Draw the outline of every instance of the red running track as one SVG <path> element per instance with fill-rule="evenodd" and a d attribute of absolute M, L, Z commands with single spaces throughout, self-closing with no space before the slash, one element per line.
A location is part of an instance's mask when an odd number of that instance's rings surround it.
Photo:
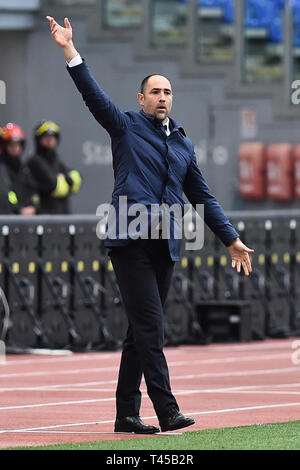
<path fill-rule="evenodd" d="M 9 355 L 0 367 L 0 447 L 41 445 L 71 442 L 95 441 L 144 437 L 131 434 L 114 434 L 113 429 L 115 410 L 115 390 L 120 356 L 119 352 L 76 353 L 60 356 L 22 355 Z M 183 346 L 176 348 L 166 348 L 165 352 L 169 366 L 172 388 L 182 412 L 195 418 L 196 423 L 183 432 L 203 429 L 300 420 L 300 338 L 285 339 L 246 343 L 216 344 L 205 346 Z M 158 424 L 143 381 L 142 386 L 143 396 L 141 416 L 148 423 Z M 167 433 L 160 433 L 161 439 Z"/>

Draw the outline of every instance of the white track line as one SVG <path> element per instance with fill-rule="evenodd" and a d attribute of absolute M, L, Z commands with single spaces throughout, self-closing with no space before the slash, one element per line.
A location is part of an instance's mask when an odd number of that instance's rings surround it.
<path fill-rule="evenodd" d="M 223 394 L 227 393 L 228 394 L 232 393 L 255 394 L 272 394 L 287 395 L 285 394 L 294 395 L 300 395 L 300 391 L 291 391 L 283 390 L 279 391 L 273 390 L 247 390 L 247 386 L 245 390 L 234 390 L 230 388 L 228 389 L 212 389 L 178 390 L 173 390 L 173 395 L 178 395 L 203 394 L 201 393 L 209 394 L 218 393 Z M 65 392 L 74 391 L 78 392 L 79 391 L 85 393 L 89 392 L 102 393 L 106 392 L 114 393 L 116 389 L 93 389 L 85 388 L 87 389 L 66 388 L 61 388 L 63 389 L 55 390 L 51 389 L 51 390 L 44 389 L 43 391 L 48 391 L 52 393 L 55 392 Z M 145 389 L 140 389 L 141 393 L 146 397 L 147 390 Z"/>
<path fill-rule="evenodd" d="M 207 346 L 210 352 L 216 352 L 237 351 L 243 352 L 244 351 L 264 351 L 268 350 L 273 351 L 271 350 L 277 351 L 280 349 L 286 349 L 286 350 L 290 349 L 292 344 L 294 340 L 299 339 L 299 337 L 291 338 L 287 340 L 281 339 L 276 342 L 270 342 L 266 340 L 262 343 L 252 343 L 254 342 L 239 344 L 232 344 L 225 345 L 223 344 L 218 346 L 217 344 Z"/>
<path fill-rule="evenodd" d="M 108 398 L 90 399 L 69 401 L 55 402 L 38 403 L 23 405 L 19 405 L 3 407 L 0 407 L 0 411 L 9 410 L 20 409 L 24 409 L 42 407 L 55 406 L 68 405 L 81 404 L 92 403 L 101 402 L 114 401 L 116 397 L 110 397 Z"/>
<path fill-rule="evenodd" d="M 204 359 L 185 361 L 168 362 L 169 366 L 193 365 L 210 364 L 238 363 L 242 362 L 271 360 L 278 359 L 290 359 L 291 357 L 292 349 L 291 352 L 282 353 L 276 354 L 263 354 L 265 355 L 257 354 L 259 355 L 241 356 L 237 355 L 233 356 L 225 357 Z"/>
<path fill-rule="evenodd" d="M 205 346 L 193 345 L 189 347 L 181 346 L 177 348 L 170 348 L 166 347 L 164 350 L 166 356 L 180 354 L 178 355 L 186 354 L 190 355 L 192 350 L 200 353 L 215 352 L 238 352 L 275 350 L 284 349 L 288 351 L 296 338 L 286 340 L 282 339 L 277 341 L 271 340 L 265 340 L 264 343 L 234 344 L 231 343 L 227 345 L 209 345 Z M 59 356 L 59 362 L 71 362 L 86 361 L 110 359 L 120 359 L 121 352 L 119 349 L 118 351 L 108 352 L 89 351 L 81 353 L 73 353 L 69 356 Z M 6 367 L 9 366 L 31 364 L 40 364 L 57 363 L 57 357 L 53 357 L 51 356 L 43 358 L 32 355 L 26 354 L 21 359 L 11 360 L 11 355 L 7 355 L 7 361 L 1 365 Z"/>
<path fill-rule="evenodd" d="M 92 372 L 105 372 L 110 371 L 115 372 L 113 371 L 118 371 L 119 367 L 116 366 L 112 367 L 103 367 L 91 368 L 73 369 L 55 370 L 51 371 L 47 370 L 32 372 L 18 373 L 14 373 L 0 374 L 0 378 L 31 377 L 46 376 L 44 375 L 50 376 L 57 375 L 84 374 L 88 374 Z"/>
<path fill-rule="evenodd" d="M 248 389 L 256 389 L 268 387 L 273 388 L 282 388 L 295 387 L 299 387 L 300 383 L 298 381 L 297 383 L 293 383 L 275 384 L 264 384 L 246 385 L 242 386 L 226 387 L 218 388 L 217 390 L 222 391 L 236 391 Z M 209 389 L 211 390 L 215 390 L 217 389 Z"/>
<path fill-rule="evenodd" d="M 0 392 L 7 391 L 26 391 L 54 390 L 58 389 L 58 390 L 62 387 L 73 387 L 80 390 L 80 387 L 88 386 L 93 385 L 103 385 L 116 384 L 118 380 L 109 380 L 107 381 L 100 381 L 84 382 L 74 383 L 62 384 L 58 384 L 52 385 L 54 384 L 43 385 L 28 387 L 8 387 L 0 388 Z"/>
<path fill-rule="evenodd" d="M 294 402 L 290 403 L 284 403 L 243 407 L 222 409 L 201 411 L 196 411 L 188 413 L 183 413 L 187 416 L 218 414 L 229 413 L 243 411 L 259 410 L 277 408 L 289 407 L 293 407 L 300 406 L 300 402 Z M 105 421 L 100 421 L 81 423 L 75 423 L 55 425 L 38 427 L 32 428 L 16 429 L 0 430 L 0 434 L 9 433 L 23 433 L 23 432 L 43 430 L 58 428 L 88 425 L 107 424 L 114 423 L 114 420 L 107 420 Z M 143 420 L 154 419 L 158 418 L 156 416 L 144 417 Z"/>
<path fill-rule="evenodd" d="M 70 427 L 74 427 L 92 425 L 108 424 L 112 424 L 116 421 L 114 420 L 107 420 L 103 421 L 96 421 L 88 422 L 72 423 L 46 426 L 30 428 L 19 429 L 5 430 L 0 430 L 0 434 L 6 433 L 25 432 L 29 432 L 53 429 Z M 143 420 L 156 419 L 158 418 L 155 416 L 151 416 L 149 417 L 143 417 Z M 173 432 L 169 434 L 175 434 L 175 432 Z"/>
<path fill-rule="evenodd" d="M 116 422 L 113 420 L 107 420 L 103 421 L 98 421 L 86 422 L 72 423 L 56 425 L 43 426 L 39 427 L 30 428 L 16 429 L 0 430 L 0 434 L 11 432 L 23 432 L 32 431 L 53 429 L 60 428 L 78 426 L 96 425 L 103 424 L 110 424 Z M 143 420 L 147 419 L 151 419 L 149 418 L 143 418 Z"/>
<path fill-rule="evenodd" d="M 200 390 L 186 390 L 174 392 L 177 396 L 181 396 L 190 395 L 212 394 L 216 393 L 223 394 L 239 393 L 244 394 L 276 394 L 283 395 L 287 394 L 296 395 L 300 395 L 300 392 L 296 392 L 274 391 L 269 391 L 271 392 L 266 391 L 244 390 L 237 391 L 233 390 L 204 390 L 198 389 Z"/>
<path fill-rule="evenodd" d="M 109 359 L 119 359 L 121 355 L 121 351 L 111 353 L 99 353 L 87 352 L 83 355 L 84 354 L 73 353 L 69 356 L 60 356 L 40 358 L 40 356 L 28 355 L 31 358 L 13 360 L 9 354 L 7 354 L 5 366 L 9 366 L 27 365 L 36 364 L 48 364 L 55 363 L 59 360 L 60 363 L 65 363 L 82 361 L 83 362 L 95 360 L 99 361 Z"/>
<path fill-rule="evenodd" d="M 292 339 L 290 338 L 286 340 L 282 339 L 278 340 L 266 340 L 262 343 L 256 342 L 237 344 L 232 344 L 232 343 L 220 345 L 209 345 L 205 346 L 201 345 L 193 345 L 189 347 L 183 346 L 176 348 L 167 347 L 163 349 L 166 355 L 189 354 L 194 350 L 202 353 L 213 352 L 227 352 L 239 351 L 244 352 L 251 351 L 260 351 L 286 349 L 288 352 L 294 340 L 299 338 L 296 337 Z M 118 350 L 119 351 L 107 352 L 88 351 L 81 353 L 74 353 L 70 356 L 59 356 L 59 362 L 71 362 L 97 360 L 109 359 L 114 358 L 118 359 L 122 352 Z M 20 365 L 36 363 L 57 363 L 57 357 L 53 357 L 49 355 L 49 357 L 42 358 L 29 354 L 25 354 L 21 359 L 13 360 L 15 359 L 10 360 L 11 355 L 7 356 L 7 361 L 4 365 Z"/>
<path fill-rule="evenodd" d="M 279 396 L 286 395 L 300 395 L 300 392 L 294 391 L 281 391 L 261 390 L 243 390 L 241 391 L 218 391 L 215 393 L 223 393 L 221 394 L 227 393 L 232 394 L 230 393 L 237 394 L 255 394 L 270 395 L 274 394 L 275 395 L 281 395 Z M 210 393 L 212 392 L 208 392 L 204 391 L 204 393 Z"/>
<path fill-rule="evenodd" d="M 135 433 L 125 432 L 116 432 L 110 431 L 112 432 L 96 431 L 46 431 L 31 430 L 23 432 L 27 433 L 50 434 L 88 434 L 113 435 L 136 435 Z M 149 436 L 153 437 L 160 436 L 169 436 L 180 435 L 184 434 L 179 432 L 175 432 L 171 431 L 173 432 L 159 432 L 152 434 L 148 434 L 144 435 L 145 437 Z M 15 432 L 13 431 L 6 431 L 9 432 Z M 44 445 L 46 444 L 42 444 L 40 445 Z"/>
<path fill-rule="evenodd" d="M 258 369 L 242 371 L 218 372 L 213 373 L 193 374 L 178 376 L 174 375 L 170 378 L 173 383 L 177 380 L 195 380 L 201 378 L 228 377 L 234 376 L 263 375 L 281 374 L 288 373 L 292 372 L 299 373 L 299 369 L 298 365 L 293 367 L 274 369 Z M 8 391 L 27 391 L 52 390 L 59 389 L 62 387 L 79 387 L 87 385 L 97 385 L 116 384 L 118 380 L 111 380 L 107 381 L 100 381 L 86 382 L 74 384 L 65 384 L 45 385 L 29 387 L 1 387 L 0 390 L 1 392 Z"/>
<path fill-rule="evenodd" d="M 187 413 L 184 414 L 188 415 L 200 415 L 213 414 L 224 413 L 240 411 L 246 411 L 262 409 L 278 408 L 283 407 L 289 407 L 300 406 L 300 402 L 292 402 L 290 403 L 271 404 L 269 405 L 261 405 L 245 407 L 235 408 L 223 409 L 208 411 L 201 412 Z"/>
<path fill-rule="evenodd" d="M 106 392 L 114 392 L 117 390 L 114 388 L 88 388 L 78 387 L 74 386 L 74 387 L 63 386 L 57 387 L 58 386 L 53 387 L 49 386 L 50 387 L 44 386 L 42 387 L 28 387 L 4 388 L 0 388 L 0 392 L 10 392 L 29 391 L 34 392 L 38 391 L 51 392 L 67 392 L 71 391 L 78 392 L 95 392 L 99 393 Z"/>
<path fill-rule="evenodd" d="M 219 372 L 211 373 L 195 374 L 180 376 L 174 376 L 176 377 L 171 376 L 171 381 L 176 380 L 184 380 L 213 377 L 223 377 L 240 376 L 257 375 L 261 375 L 268 374 L 268 375 L 293 372 L 299 374 L 299 366 L 295 366 L 293 367 L 273 369 L 260 369 L 240 371 Z"/>
<path fill-rule="evenodd" d="M 115 359 L 119 360 L 121 356 L 122 350 L 111 352 L 106 352 L 88 351 L 84 353 L 76 353 L 71 352 L 71 354 L 67 356 L 56 356 L 54 357 L 49 354 L 49 357 L 40 358 L 40 355 L 28 354 L 24 356 L 24 358 L 15 360 L 11 359 L 11 355 L 7 354 L 5 365 L 12 366 L 10 365 L 39 364 L 57 363 L 58 359 L 60 363 L 65 362 L 92 361 L 91 360 L 101 361 L 108 359 Z M 178 348 L 170 349 L 165 348 L 164 352 L 169 356 L 178 355 L 182 355 L 183 351 Z M 200 347 L 194 346 L 198 349 Z M 40 352 L 43 352 L 42 348 Z"/>
<path fill-rule="evenodd" d="M 13 405 L 0 407 L 0 411 L 5 411 L 10 410 L 47 407 L 52 406 L 59 406 L 79 404 L 93 403 L 113 401 L 115 400 L 115 397 L 108 397 L 106 398 L 101 398 L 89 399 L 66 401 L 38 403 L 22 405 Z M 246 393 L 251 394 L 255 393 L 260 394 L 265 394 L 265 391 L 241 390 L 227 390 L 223 388 L 221 389 L 198 389 L 177 391 L 173 392 L 178 396 L 197 395 L 207 393 L 223 393 L 221 394 L 230 393 Z M 285 394 L 284 391 L 275 391 L 274 394 Z M 148 398 L 145 390 L 142 394 L 143 398 Z M 288 394 L 299 394 L 299 392 L 286 392 Z"/>
<path fill-rule="evenodd" d="M 39 390 L 50 392 L 79 391 L 85 392 L 89 391 L 102 392 L 104 391 L 109 392 L 115 392 L 115 388 L 107 389 L 97 388 L 93 389 L 89 388 L 82 388 L 82 386 L 87 384 L 71 384 L 74 386 L 70 388 L 70 384 L 63 384 L 58 386 L 57 385 L 53 385 L 38 387 L 28 387 L 6 388 L 0 388 L 0 392 L 23 391 L 41 391 Z M 284 384 L 263 384 L 249 385 L 230 387 L 221 387 L 205 389 L 200 389 L 199 392 L 207 393 L 224 392 L 238 392 L 244 390 L 253 390 L 263 388 L 279 388 L 300 387 L 300 383 L 286 383 Z M 179 390 L 173 389 L 174 394 L 178 393 L 182 393 L 187 390 Z M 146 393 L 146 389 L 141 388 L 141 393 Z M 102 382 L 99 382 L 100 385 Z"/>
<path fill-rule="evenodd" d="M 281 359 L 291 359 L 291 353 L 286 353 L 284 354 L 280 354 L 260 355 L 240 357 L 238 356 L 228 357 L 217 359 L 201 359 L 197 360 L 181 361 L 169 362 L 167 366 L 171 367 L 190 366 L 210 364 L 222 364 L 258 361 Z M 68 369 L 52 371 L 46 370 L 30 372 L 6 373 L 0 374 L 0 378 L 29 377 L 33 377 L 47 375 L 57 375 L 74 374 L 95 372 L 118 371 L 119 369 L 119 364 L 118 366 L 108 367 L 103 367 L 84 369 Z"/>

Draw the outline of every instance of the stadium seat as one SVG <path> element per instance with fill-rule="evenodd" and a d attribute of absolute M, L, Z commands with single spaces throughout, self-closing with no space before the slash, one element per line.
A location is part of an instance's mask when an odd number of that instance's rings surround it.
<path fill-rule="evenodd" d="M 278 43 L 282 42 L 283 40 L 283 23 L 282 18 L 280 14 L 277 14 L 274 18 L 270 23 L 268 29 L 269 33 L 268 40 L 269 42 Z"/>
<path fill-rule="evenodd" d="M 234 0 L 228 0 L 225 2 L 224 11 L 224 22 L 230 24 L 234 23 L 235 17 L 235 13 Z"/>
<path fill-rule="evenodd" d="M 285 0 L 246 0 L 245 25 L 248 28 L 266 28 L 268 31 L 268 41 L 274 43 L 279 43 L 283 41 L 283 20 L 282 13 L 285 6 Z"/>
<path fill-rule="evenodd" d="M 274 4 L 274 17 L 273 21 L 270 22 L 269 29 L 269 36 L 268 40 L 274 43 L 278 43 L 283 41 L 283 29 L 284 31 L 283 22 L 283 11 L 285 7 L 285 0 L 273 0 Z"/>
<path fill-rule="evenodd" d="M 273 0 L 274 4 L 276 4 L 279 9 L 284 9 L 285 7 L 285 0 Z"/>
<path fill-rule="evenodd" d="M 294 36 L 293 45 L 296 47 L 300 47 L 300 16 L 297 21 L 294 22 L 295 31 L 294 32 Z"/>
<path fill-rule="evenodd" d="M 268 28 L 270 24 L 274 19 L 276 9 L 276 6 L 272 0 L 246 0 L 245 7 L 245 26 L 248 28 Z"/>
<path fill-rule="evenodd" d="M 298 0 L 290 0 L 290 5 L 292 9 L 293 13 L 294 25 L 294 38 L 293 43 L 295 47 L 300 47 L 300 5 Z"/>

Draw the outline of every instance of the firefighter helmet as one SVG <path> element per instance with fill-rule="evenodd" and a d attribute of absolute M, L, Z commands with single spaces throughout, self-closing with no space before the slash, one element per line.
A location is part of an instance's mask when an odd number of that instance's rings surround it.
<path fill-rule="evenodd" d="M 60 128 L 55 122 L 48 120 L 42 120 L 36 127 L 34 131 L 34 136 L 37 142 L 40 138 L 45 135 L 54 135 L 58 140 L 60 136 Z"/>
<path fill-rule="evenodd" d="M 2 129 L 1 134 L 1 138 L 3 146 L 10 142 L 20 142 L 23 147 L 25 146 L 26 141 L 25 134 L 22 128 L 16 124 L 14 123 L 7 123 Z"/>

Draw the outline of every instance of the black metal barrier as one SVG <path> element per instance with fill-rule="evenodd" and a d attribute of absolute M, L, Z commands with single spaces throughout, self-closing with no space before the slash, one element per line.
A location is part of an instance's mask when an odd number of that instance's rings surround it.
<path fill-rule="evenodd" d="M 120 348 L 125 331 L 126 320 L 117 286 L 109 265 L 109 260 L 103 249 L 103 242 L 96 236 L 97 218 L 89 216 L 57 216 L 15 217 L 0 217 L 1 236 L 0 240 L 1 252 L 0 277 L 1 295 L 9 307 L 9 316 L 5 315 L 5 309 L 0 310 L 0 333 L 5 329 L 5 339 L 2 334 L 2 338 L 6 343 L 8 350 L 17 351 L 27 348 L 40 348 L 82 350 L 112 350 Z"/>
<path fill-rule="evenodd" d="M 99 219 L 94 216 L 44 216 L 28 217 L 16 216 L 0 217 L 0 285 L 1 289 L 0 314 L 0 339 L 5 341 L 8 351 L 19 351 L 29 348 L 40 348 L 82 350 L 114 350 L 120 348 L 127 329 L 127 322 L 118 288 L 110 260 L 96 232 Z M 182 245 L 181 260 L 176 265 L 168 297 L 165 306 L 165 331 L 166 345 L 193 344 L 206 344 L 210 342 L 262 340 L 271 337 L 281 338 L 300 335 L 300 211 L 264 211 L 259 213 L 247 212 L 233 212 L 227 214 L 246 245 L 256 251 L 251 255 L 253 270 L 249 277 L 232 269 L 229 252 L 205 225 L 204 248 L 196 250 L 187 250 L 184 239 Z"/>
<path fill-rule="evenodd" d="M 243 242 L 256 251 L 251 257 L 253 270 L 249 277 L 232 269 L 229 251 L 205 226 L 205 243 L 203 249 L 189 257 L 193 272 L 191 276 L 194 295 L 193 303 L 198 313 L 198 317 L 208 341 L 235 341 L 262 340 L 266 338 L 281 338 L 300 335 L 300 211 L 287 211 L 235 212 L 227 214 L 238 231 Z"/>

